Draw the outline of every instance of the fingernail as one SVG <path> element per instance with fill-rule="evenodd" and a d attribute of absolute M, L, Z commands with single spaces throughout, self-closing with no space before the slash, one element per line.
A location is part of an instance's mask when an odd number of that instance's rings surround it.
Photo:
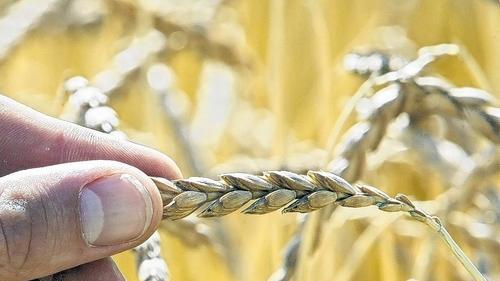
<path fill-rule="evenodd" d="M 84 186 L 80 192 L 79 199 L 79 208 L 82 234 L 84 239 L 89 245 L 98 246 L 114 245 L 127 242 L 132 241 L 141 236 L 150 225 L 153 211 L 151 198 L 145 187 L 133 176 L 126 174 L 117 174 L 98 179 Z"/>

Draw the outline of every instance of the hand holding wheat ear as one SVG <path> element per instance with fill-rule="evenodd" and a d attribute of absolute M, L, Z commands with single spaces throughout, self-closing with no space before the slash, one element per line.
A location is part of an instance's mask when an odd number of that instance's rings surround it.
<path fill-rule="evenodd" d="M 145 173 L 165 177 L 175 177 L 178 171 L 173 162 L 164 155 L 151 149 L 125 141 L 44 115 L 5 97 L 0 95 L 0 178 L 0 280 L 29 280 L 55 274 L 55 279 L 65 275 L 68 279 L 86 279 L 90 275 L 97 275 L 106 280 L 124 280 L 109 256 L 132 248 L 144 242 L 158 227 L 162 214 L 162 202 L 156 186 Z"/>

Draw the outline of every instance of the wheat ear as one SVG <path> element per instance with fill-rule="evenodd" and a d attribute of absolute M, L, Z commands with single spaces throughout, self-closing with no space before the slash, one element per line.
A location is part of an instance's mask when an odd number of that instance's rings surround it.
<path fill-rule="evenodd" d="M 147 77 L 148 75 L 148 84 L 151 89 L 160 99 L 162 111 L 164 112 L 165 116 L 169 123 L 175 137 L 189 166 L 190 171 L 194 174 L 200 175 L 205 170 L 201 160 L 197 155 L 195 147 L 189 137 L 187 125 L 184 118 L 186 112 L 182 112 L 176 107 L 175 96 L 179 97 L 183 94 L 175 87 L 175 82 L 176 78 L 173 70 L 165 64 L 157 63 L 148 68 Z"/>
<path fill-rule="evenodd" d="M 222 174 L 219 181 L 198 177 L 170 181 L 164 178 L 152 177 L 159 189 L 164 205 L 163 215 L 165 219 L 175 220 L 183 218 L 200 209 L 199 217 L 217 217 L 226 215 L 239 209 L 252 200 L 256 200 L 242 212 L 249 214 L 264 214 L 283 208 L 283 212 L 299 212 L 304 213 L 311 212 L 335 203 L 345 207 L 353 207 L 357 208 L 376 205 L 380 210 L 390 212 L 402 211 L 407 212 L 414 218 L 428 224 L 433 224 L 433 218 L 418 208 L 404 195 L 400 194 L 393 198 L 376 188 L 368 185 L 360 184 L 352 185 L 342 178 L 333 173 L 322 171 L 309 171 L 306 176 L 284 171 L 270 171 L 261 176 L 239 173 Z"/>
<path fill-rule="evenodd" d="M 191 178 L 171 181 L 161 178 L 152 178 L 158 186 L 164 205 L 164 218 L 174 220 L 184 218 L 200 208 L 199 217 L 217 217 L 226 215 L 237 210 L 250 201 L 256 200 L 242 212 L 249 214 L 265 214 L 283 208 L 283 212 L 310 212 L 324 207 L 333 203 L 346 207 L 356 208 L 376 205 L 380 210 L 388 212 L 407 212 L 413 218 L 425 224 L 435 230 L 475 280 L 486 280 L 450 236 L 438 218 L 430 215 L 412 203 L 406 195 L 400 194 L 392 198 L 380 190 L 371 186 L 359 184 L 352 185 L 340 177 L 332 173 L 321 171 L 310 171 L 306 176 L 284 171 L 272 171 L 260 176 L 238 173 L 221 175 L 221 180 L 217 181 L 205 178 Z"/>

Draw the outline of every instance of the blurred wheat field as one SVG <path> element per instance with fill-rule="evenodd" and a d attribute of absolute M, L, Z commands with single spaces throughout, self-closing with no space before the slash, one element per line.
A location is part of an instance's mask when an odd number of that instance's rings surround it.
<path fill-rule="evenodd" d="M 154 29 L 164 35 L 167 47 L 146 57 L 110 95 L 109 104 L 119 115 L 121 128 L 132 141 L 153 147 L 172 157 L 186 176 L 213 176 L 227 172 L 256 172 L 281 169 L 297 171 L 324 168 L 324 159 L 330 152 L 332 132 L 341 112 L 364 80 L 346 71 L 343 65 L 345 55 L 351 51 L 379 49 L 413 59 L 421 46 L 453 42 L 461 47 L 459 56 L 443 58 L 430 67 L 429 72 L 436 73 L 456 85 L 481 88 L 500 98 L 500 6 L 494 1 L 439 0 L 401 1 L 277 0 L 264 1 L 240 0 L 182 1 L 128 0 L 54 0 L 54 7 L 14 44 L 0 46 L 0 92 L 40 111 L 55 117 L 61 116 L 67 97 L 62 89 L 65 79 L 77 75 L 85 76 L 95 84 L 103 81 L 103 71 L 118 67 L 116 55 Z M 312 213 L 305 225 L 294 280 L 470 280 L 469 276 L 432 231 L 396 213 L 386 214 L 370 207 L 359 209 L 337 208 L 327 220 L 319 213 Z M 190 230 L 173 231 L 174 226 L 161 226 L 162 254 L 168 265 L 172 280 L 266 280 L 281 266 L 284 248 L 300 224 L 297 215 L 274 213 L 261 216 L 233 214 L 223 218 L 199 220 L 198 232 L 208 235 L 209 242 L 194 238 L 195 243 L 185 243 Z M 432 201 L 449 189 L 462 167 L 455 162 L 455 170 L 446 175 L 419 152 L 404 146 L 396 136 L 389 136 L 369 158 L 363 181 L 381 188 L 390 195 L 405 193 L 433 208 Z M 485 203 L 487 195 L 479 194 L 474 199 L 475 206 L 450 213 L 444 220 L 453 236 L 471 259 L 492 280 L 500 279 L 500 203 Z M 185 121 L 188 138 L 194 148 L 194 166 L 182 143 L 160 97 L 151 86 L 152 69 L 159 63 L 168 66 L 176 94 L 169 101 Z M 134 256 L 131 251 L 113 257 L 128 280 L 138 280 Z M 3 0 L 0 4 L 0 17 L 7 18 L 10 7 L 20 2 L 30 3 L 35 11 L 49 5 L 26 0 Z M 487 186 L 498 201 L 500 176 L 498 172 L 480 180 L 480 186 Z M 340 132 L 344 132 L 357 120 L 352 113 Z M 492 241 L 485 242 L 481 227 L 487 227 Z M 14 31 L 8 27 L 0 30 L 0 40 L 9 37 L 3 35 Z"/>

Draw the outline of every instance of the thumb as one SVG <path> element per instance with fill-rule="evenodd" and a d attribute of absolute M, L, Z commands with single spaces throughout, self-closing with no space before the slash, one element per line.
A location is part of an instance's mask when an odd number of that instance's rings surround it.
<path fill-rule="evenodd" d="M 149 237 L 157 227 L 161 219 L 162 205 L 160 196 L 154 184 L 144 173 L 128 165 L 111 161 L 89 161 L 63 164 L 17 172 L 0 178 L 0 280 L 26 280 L 48 275 L 69 268 L 103 258 L 138 245 Z"/>

